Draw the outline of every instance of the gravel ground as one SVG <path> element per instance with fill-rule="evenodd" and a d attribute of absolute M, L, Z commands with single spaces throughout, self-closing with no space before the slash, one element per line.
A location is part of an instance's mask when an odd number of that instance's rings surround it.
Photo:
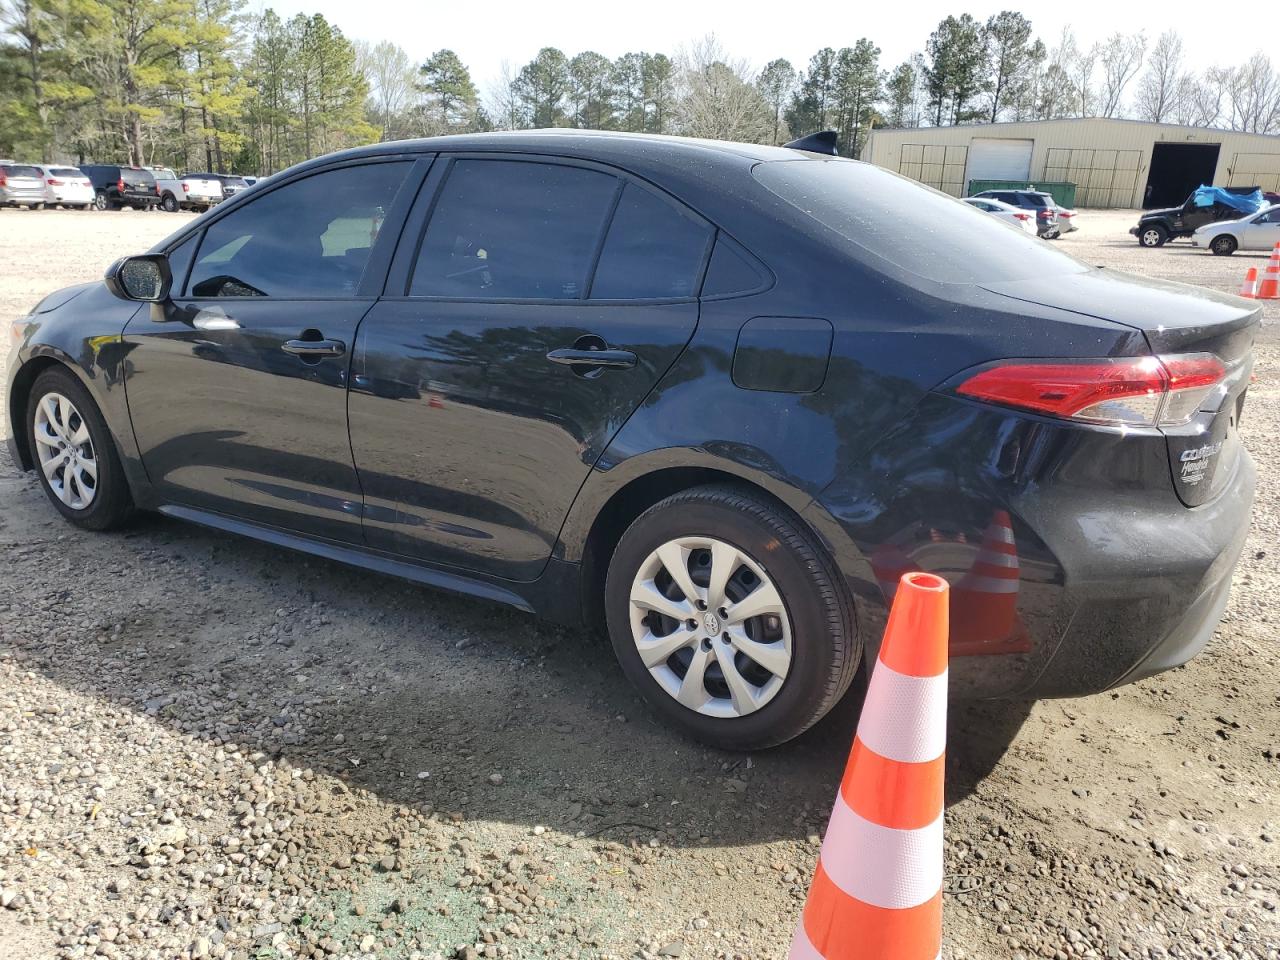
<path fill-rule="evenodd" d="M 29 958 L 324 957 L 781 958 L 799 912 L 850 739 L 852 700 L 797 743 L 752 758 L 706 750 L 660 728 L 627 689 L 602 638 L 564 631 L 507 611 L 152 516 L 122 535 L 83 534 L 59 520 L 35 483 L 0 456 L 0 957 Z M 1280 957 L 1280 728 L 1276 676 L 1280 575 L 1280 387 L 1279 304 L 1270 304 L 1243 429 L 1261 472 L 1253 529 L 1225 620 L 1210 648 L 1187 667 L 1115 692 L 1071 702 L 953 704 L 948 757 L 946 957 Z M 1 211 L 0 322 L 21 313 L 52 288 L 97 276 L 116 254 L 145 249 L 186 215 Z M 1125 234 L 1133 213 L 1085 211 L 1063 246 L 1089 262 L 1234 291 L 1254 255 L 1217 258 L 1181 246 L 1144 252 Z"/>

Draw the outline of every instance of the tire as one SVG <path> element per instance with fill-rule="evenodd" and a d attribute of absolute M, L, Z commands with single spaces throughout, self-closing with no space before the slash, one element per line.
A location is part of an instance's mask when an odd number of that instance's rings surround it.
<path fill-rule="evenodd" d="M 693 737 L 714 746 L 734 750 L 760 750 L 795 738 L 819 720 L 839 701 L 854 677 L 862 654 L 851 599 L 835 565 L 797 517 L 750 492 L 730 486 L 709 485 L 674 494 L 645 511 L 624 533 L 611 558 L 605 588 L 605 610 L 611 642 L 623 671 L 657 713 Z M 713 550 L 732 574 L 722 607 L 708 609 Z M 770 612 L 734 622 L 733 608 L 745 599 L 778 596 L 776 605 L 752 604 Z M 659 549 L 683 565 L 687 584 L 700 594 L 692 604 L 658 555 Z M 667 646 L 659 646 L 647 665 L 638 646 L 647 637 L 655 645 L 688 637 L 662 661 Z M 682 621 L 644 609 L 653 602 L 689 616 Z M 734 696 L 723 663 L 731 663 L 740 697 Z M 754 648 L 772 669 L 746 656 L 743 648 Z M 697 657 L 699 682 L 687 683 Z M 640 585 L 635 595 L 645 599 L 633 605 L 633 585 Z M 686 692 L 686 705 L 676 698 Z"/>
<path fill-rule="evenodd" d="M 110 200 L 104 192 L 99 192 L 95 194 L 94 208 L 99 211 L 105 211 L 111 208 Z"/>
<path fill-rule="evenodd" d="M 88 392 L 72 373 L 62 368 L 50 368 L 37 377 L 28 398 L 25 419 L 28 444 L 41 485 L 52 504 L 70 522 L 85 529 L 103 531 L 123 526 L 134 513 L 132 498 L 113 440 L 97 406 Z M 82 425 L 87 433 L 88 444 L 73 445 L 76 453 L 92 463 L 97 474 L 95 480 L 83 466 L 69 481 L 65 481 L 70 463 L 47 471 L 42 465 L 45 452 L 57 449 L 39 437 L 76 438 Z M 46 423 L 61 423 L 60 431 L 41 427 L 42 416 Z M 52 401 L 53 417 L 49 413 L 50 406 L 42 406 L 46 399 Z M 91 488 L 85 478 L 93 480 Z M 69 401 L 70 409 L 62 402 Z"/>
<path fill-rule="evenodd" d="M 36 203 L 28 205 L 28 209 L 33 211 L 37 211 L 41 210 L 45 207 L 45 203 Z"/>
<path fill-rule="evenodd" d="M 1167 229 L 1158 224 L 1153 224 L 1139 229 L 1138 240 L 1140 245 L 1147 248 L 1156 248 L 1164 245 L 1169 238 Z"/>
<path fill-rule="evenodd" d="M 179 211 L 179 203 L 171 193 L 166 193 L 163 198 L 161 204 L 164 211 L 171 213 Z"/>
<path fill-rule="evenodd" d="M 1238 248 L 1238 243 L 1235 238 L 1229 235 L 1219 235 L 1210 242 L 1209 247 L 1213 254 L 1221 256 L 1231 256 Z"/>

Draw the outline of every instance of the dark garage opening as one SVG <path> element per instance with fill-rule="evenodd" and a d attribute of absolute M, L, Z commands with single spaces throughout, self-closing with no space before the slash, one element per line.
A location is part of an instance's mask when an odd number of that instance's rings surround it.
<path fill-rule="evenodd" d="M 1218 161 L 1220 144 L 1156 143 L 1153 147 L 1150 169 L 1143 205 L 1145 209 L 1180 206 L 1196 188 L 1202 185 L 1212 185 Z"/>

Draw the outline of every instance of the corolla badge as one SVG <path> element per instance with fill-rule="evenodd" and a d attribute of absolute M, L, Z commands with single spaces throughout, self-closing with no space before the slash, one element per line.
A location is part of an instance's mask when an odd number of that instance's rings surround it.
<path fill-rule="evenodd" d="M 1179 456 L 1182 464 L 1181 473 L 1181 481 L 1188 485 L 1196 485 L 1202 481 L 1207 471 L 1210 461 L 1221 449 L 1223 441 L 1213 443 L 1186 450 Z"/>

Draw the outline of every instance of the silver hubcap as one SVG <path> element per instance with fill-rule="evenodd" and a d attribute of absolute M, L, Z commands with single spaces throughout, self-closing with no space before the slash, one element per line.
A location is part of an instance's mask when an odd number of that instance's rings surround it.
<path fill-rule="evenodd" d="M 633 580 L 630 596 L 630 622 L 635 646 L 651 675 L 672 698 L 691 710 L 712 717 L 731 718 L 753 713 L 769 703 L 781 689 L 793 661 L 791 624 L 781 594 L 763 568 L 748 555 L 732 545 L 710 537 L 688 537 L 670 541 L 648 555 Z"/>
<path fill-rule="evenodd" d="M 58 499 L 72 509 L 79 510 L 87 509 L 95 497 L 98 474 L 98 465 L 87 425 L 77 408 L 65 397 L 56 393 L 47 393 L 39 400 L 34 418 L 34 433 L 40 465 L 48 485 Z"/>
<path fill-rule="evenodd" d="M 1153 246 L 1157 245 L 1160 239 L 1160 234 L 1156 231 L 1147 231 L 1144 235 L 1144 239 L 1147 245 Z"/>

